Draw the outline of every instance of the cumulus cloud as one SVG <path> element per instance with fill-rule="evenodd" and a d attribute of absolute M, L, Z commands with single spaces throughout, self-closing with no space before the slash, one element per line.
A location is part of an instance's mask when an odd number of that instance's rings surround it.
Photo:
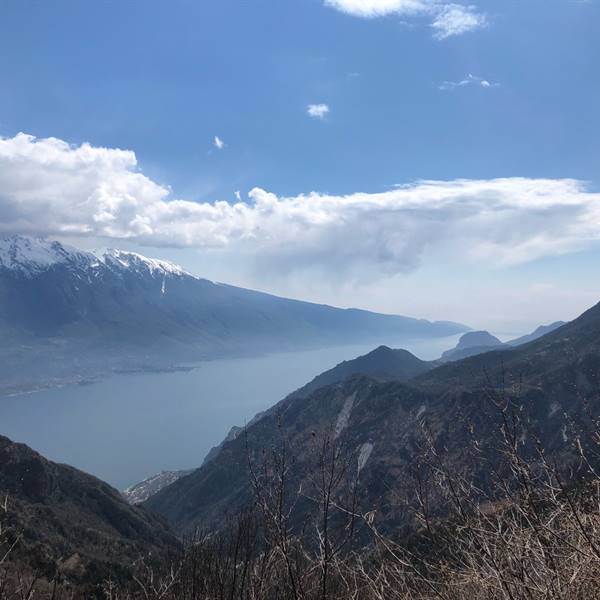
<path fill-rule="evenodd" d="M 215 136 L 213 142 L 214 146 L 219 150 L 223 150 L 224 149 L 226 145 L 224 141 L 218 136 Z"/>
<path fill-rule="evenodd" d="M 329 114 L 330 110 L 329 106 L 326 104 L 310 104 L 307 108 L 307 113 L 310 117 L 322 120 Z"/>
<path fill-rule="evenodd" d="M 342 196 L 314 193 L 284 198 L 259 188 L 251 190 L 248 202 L 197 202 L 172 198 L 170 191 L 139 172 L 133 151 L 95 147 L 88 144 L 72 146 L 56 138 L 38 139 L 21 133 L 13 138 L 0 138 L 0 231 L 45 235 L 124 239 L 149 246 L 206 248 L 239 256 L 251 256 L 274 272 L 292 272 L 298 269 L 322 270 L 332 277 L 372 277 L 409 271 L 433 256 L 494 265 L 523 263 L 547 256 L 576 251 L 600 239 L 600 194 L 589 191 L 583 183 L 575 180 L 510 178 L 486 180 L 422 181 L 377 193 L 358 193 Z"/>
<path fill-rule="evenodd" d="M 476 6 L 444 2 L 440 0 L 324 0 L 325 5 L 350 15 L 365 18 L 382 17 L 388 15 L 418 16 L 430 18 L 435 38 L 441 40 L 481 28 L 487 24 L 487 20 L 484 14 L 478 12 Z"/>
<path fill-rule="evenodd" d="M 451 91 L 458 88 L 471 86 L 480 87 L 485 89 L 499 87 L 499 83 L 493 83 L 486 79 L 469 74 L 463 79 L 458 81 L 445 81 L 438 86 L 441 91 Z"/>

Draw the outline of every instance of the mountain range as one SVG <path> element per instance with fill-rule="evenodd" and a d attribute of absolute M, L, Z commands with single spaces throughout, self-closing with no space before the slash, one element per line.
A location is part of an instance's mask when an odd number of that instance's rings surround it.
<path fill-rule="evenodd" d="M 111 250 L 98 254 L 78 250 L 59 243 L 18 235 L 0 237 L 0 393 L 29 390 L 37 387 L 90 380 L 113 371 L 180 368 L 203 359 L 362 342 L 449 336 L 467 331 L 465 325 L 444 321 L 434 322 L 355 309 L 344 309 L 283 298 L 202 279 L 169 262 L 151 259 L 135 253 Z"/>
<path fill-rule="evenodd" d="M 364 512 L 376 509 L 378 526 L 390 530 L 402 524 L 403 510 L 397 496 L 411 486 L 411 468 L 425 428 L 434 446 L 444 453 L 452 467 L 460 471 L 468 459 L 464 451 L 473 427 L 485 443 L 489 443 L 498 427 L 498 410 L 490 399 L 501 394 L 526 411 L 532 428 L 539 433 L 540 442 L 551 450 L 569 447 L 569 424 L 585 418 L 586 410 L 598 411 L 592 400 L 597 396 L 600 377 L 600 304 L 574 320 L 535 340 L 519 346 L 503 345 L 498 349 L 464 359 L 445 363 L 424 363 L 408 353 L 381 348 L 351 364 L 345 363 L 284 399 L 239 435 L 225 443 L 212 460 L 149 498 L 144 505 L 165 516 L 178 532 L 192 531 L 196 526 L 219 527 L 229 515 L 252 501 L 248 464 L 258 464 L 284 440 L 294 466 L 291 487 L 305 490 L 315 466 L 311 440 L 329 435 L 345 451 L 351 468 L 360 473 L 361 490 L 360 507 Z"/>

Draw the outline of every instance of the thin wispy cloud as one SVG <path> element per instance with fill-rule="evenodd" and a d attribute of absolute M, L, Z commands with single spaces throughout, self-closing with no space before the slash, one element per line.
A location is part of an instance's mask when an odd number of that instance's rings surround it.
<path fill-rule="evenodd" d="M 322 104 L 309 104 L 307 108 L 307 114 L 311 117 L 316 119 L 323 120 L 330 112 L 330 107 L 326 104 L 320 103 Z"/>
<path fill-rule="evenodd" d="M 470 74 L 468 74 L 464 79 L 456 81 L 445 81 L 438 86 L 438 89 L 445 91 L 451 91 L 458 88 L 471 87 L 478 87 L 487 89 L 499 87 L 500 84 L 492 82 L 486 79 Z"/>
<path fill-rule="evenodd" d="M 225 142 L 218 136 L 215 136 L 213 142 L 214 147 L 218 149 L 219 150 L 223 150 L 226 146 Z"/>
<path fill-rule="evenodd" d="M 350 15 L 363 18 L 373 18 L 394 15 L 405 17 L 420 17 L 429 19 L 431 27 L 434 31 L 433 38 L 440 40 L 459 35 L 487 26 L 487 17 L 474 6 L 437 0 L 324 0 L 325 5 Z"/>
<path fill-rule="evenodd" d="M 249 202 L 199 202 L 171 198 L 170 191 L 140 172 L 133 151 L 81 145 L 76 147 L 56 138 L 38 139 L 21 133 L 13 138 L 0 138 L 0 231 L 119 240 L 155 247 L 198 247 L 237 257 L 252 257 L 276 276 L 306 269 L 322 273 L 328 278 L 382 278 L 416 269 L 428 260 L 434 263 L 453 257 L 466 263 L 478 262 L 487 266 L 517 264 L 580 250 L 600 241 L 600 193 L 590 192 L 584 183 L 570 179 L 507 178 L 484 180 L 421 181 L 379 193 L 356 193 L 340 196 L 313 192 L 284 198 L 258 187 L 249 192 Z"/>
<path fill-rule="evenodd" d="M 439 40 L 442 40 L 452 36 L 457 36 L 486 26 L 487 20 L 483 14 L 478 13 L 475 7 L 456 4 L 448 4 L 440 8 L 431 25 L 434 30 L 434 37 Z"/>

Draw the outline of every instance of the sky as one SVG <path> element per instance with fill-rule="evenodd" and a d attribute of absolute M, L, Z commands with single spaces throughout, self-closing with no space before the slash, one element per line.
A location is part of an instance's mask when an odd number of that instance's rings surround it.
<path fill-rule="evenodd" d="M 600 0 L 472 0 L 466 3 L 437 0 L 118 0 L 4 0 L 0 5 L 0 231 L 48 236 L 86 248 L 115 246 L 174 261 L 200 276 L 296 298 L 428 318 L 455 320 L 501 333 L 520 333 L 545 322 L 572 318 L 599 300 L 598 267 L 600 256 Z"/>

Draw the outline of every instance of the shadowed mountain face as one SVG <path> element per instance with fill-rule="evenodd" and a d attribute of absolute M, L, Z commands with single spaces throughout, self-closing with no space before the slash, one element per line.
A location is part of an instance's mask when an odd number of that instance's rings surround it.
<path fill-rule="evenodd" d="M 201 359 L 388 339 L 440 337 L 466 331 L 464 326 L 447 322 L 432 322 L 353 309 L 342 309 L 282 298 L 200 279 L 167 262 L 149 259 L 136 254 L 111 250 L 100 257 L 51 242 L 18 236 L 0 237 L 0 380 L 4 391 L 27 389 L 40 382 L 49 384 L 89 378 L 113 370 L 144 369 L 162 369 Z"/>
<path fill-rule="evenodd" d="M 0 435 L 0 496 L 2 500 L 2 522 L 9 535 L 8 543 L 20 536 L 20 540 L 10 554 L 10 560 L 29 568 L 50 579 L 59 574 L 70 580 L 99 581 L 108 576 L 117 577 L 140 558 L 165 559 L 178 551 L 178 543 L 163 521 L 142 508 L 131 507 L 119 493 L 107 484 L 74 468 L 49 461 L 25 445 L 14 443 Z"/>
<path fill-rule="evenodd" d="M 411 469 L 425 426 L 434 446 L 441 450 L 452 469 L 462 470 L 468 460 L 465 450 L 474 427 L 484 444 L 492 444 L 500 417 L 491 397 L 502 392 L 524 410 L 531 420 L 529 425 L 539 433 L 542 444 L 549 449 L 565 452 L 569 446 L 569 433 L 566 427 L 565 413 L 574 421 L 586 420 L 586 403 L 597 397 L 600 378 L 600 309 L 598 305 L 563 327 L 521 347 L 500 349 L 455 362 L 450 362 L 402 381 L 358 375 L 321 387 L 308 387 L 307 394 L 293 393 L 246 430 L 247 434 L 225 443 L 214 460 L 150 498 L 146 504 L 164 515 L 180 531 L 191 530 L 195 525 L 218 526 L 224 522 L 224 516 L 251 501 L 248 464 L 258 464 L 265 453 L 276 447 L 282 437 L 286 439 L 294 462 L 292 488 L 304 485 L 314 466 L 311 440 L 327 434 L 347 452 L 350 467 L 360 471 L 360 509 L 364 512 L 377 508 L 377 521 L 384 530 L 401 525 L 405 517 L 397 496 L 412 486 Z"/>

